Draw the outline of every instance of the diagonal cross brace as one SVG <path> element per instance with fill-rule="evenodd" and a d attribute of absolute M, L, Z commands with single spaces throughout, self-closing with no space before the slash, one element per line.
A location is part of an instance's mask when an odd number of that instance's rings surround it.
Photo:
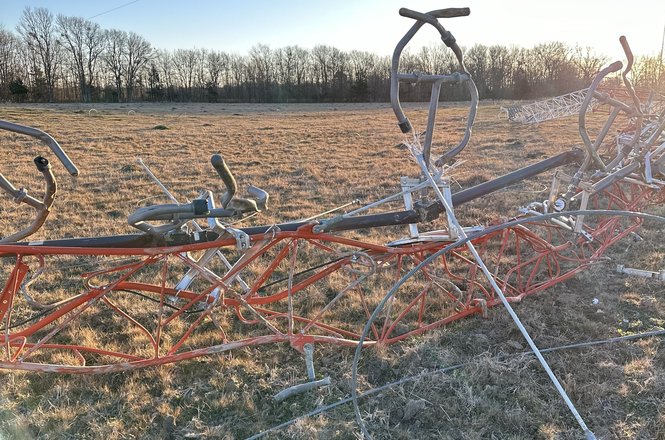
<path fill-rule="evenodd" d="M 545 359 L 505 296 L 503 292 L 497 284 L 493 276 L 481 258 L 471 241 L 467 241 L 466 245 L 493 289 L 499 297 L 501 301 L 530 347 L 536 357 L 580 426 L 584 432 L 587 440 L 595 440 L 596 438 L 592 431 L 589 429 Z M 455 229 L 461 238 L 467 238 L 466 232 L 460 226 L 448 201 L 440 190 L 428 169 L 424 160 L 422 154 L 416 154 L 416 159 L 424 174 L 430 182 L 433 189 L 438 199 L 440 200 L 448 214 L 449 226 L 451 229 Z"/>

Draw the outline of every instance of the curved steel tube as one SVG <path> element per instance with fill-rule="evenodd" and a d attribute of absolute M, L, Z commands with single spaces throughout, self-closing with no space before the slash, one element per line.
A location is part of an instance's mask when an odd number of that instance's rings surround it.
<path fill-rule="evenodd" d="M 467 124 L 463 138 L 456 147 L 440 156 L 440 158 L 435 162 L 436 166 L 441 166 L 452 159 L 464 149 L 470 140 L 474 121 L 476 116 L 479 98 L 478 91 L 473 79 L 470 77 L 465 81 L 469 90 L 471 97 L 471 102 L 467 119 Z"/>
<path fill-rule="evenodd" d="M 435 18 L 440 17 L 454 17 L 458 16 L 469 15 L 470 12 L 468 8 L 454 8 L 439 10 L 435 10 L 425 14 L 420 13 L 403 8 L 400 11 L 400 15 L 415 19 L 416 23 L 411 27 L 398 43 L 393 54 L 390 73 L 391 83 L 390 93 L 391 99 L 391 105 L 398 120 L 398 123 L 403 133 L 408 133 L 413 129 L 404 112 L 399 101 L 399 80 L 398 76 L 399 62 L 403 49 L 426 22 L 432 24 L 440 33 L 443 41 L 453 50 L 459 62 L 461 71 L 466 72 L 463 61 L 462 53 L 451 34 L 442 27 Z"/>
<path fill-rule="evenodd" d="M 0 243 L 9 243 L 18 241 L 31 235 L 39 229 L 44 223 L 49 214 L 57 189 L 56 181 L 48 160 L 38 155 L 34 160 L 38 170 L 44 175 L 46 187 L 44 200 L 40 201 L 28 195 L 24 188 L 16 189 L 0 172 L 0 188 L 6 192 L 18 203 L 24 203 L 34 208 L 37 215 L 29 227 L 16 233 L 0 239 Z M 55 139 L 43 131 L 38 129 L 6 121 L 0 119 L 0 129 L 26 135 L 39 139 L 50 148 L 70 174 L 75 176 L 79 173 L 78 169 Z"/>
<path fill-rule="evenodd" d="M 39 139 L 49 147 L 67 170 L 72 176 L 76 176 L 80 173 L 78 169 L 65 152 L 55 139 L 43 131 L 35 128 L 0 120 L 0 129 L 14 132 L 30 136 Z"/>
<path fill-rule="evenodd" d="M 436 162 L 436 166 L 441 166 L 452 159 L 464 149 L 470 140 L 473 123 L 476 115 L 478 102 L 478 92 L 474 82 L 466 70 L 463 59 L 463 54 L 451 33 L 438 22 L 437 18 L 448 18 L 470 15 L 470 8 L 451 8 L 431 11 L 427 13 L 416 12 L 402 7 L 399 12 L 402 16 L 414 19 L 416 22 L 398 43 L 393 54 L 391 66 L 391 105 L 398 120 L 398 124 L 403 134 L 412 131 L 412 126 L 402 109 L 399 97 L 399 81 L 417 82 L 422 81 L 432 82 L 432 89 L 426 135 L 423 147 L 423 154 L 427 164 L 429 164 L 433 133 L 441 85 L 445 82 L 456 81 L 465 82 L 469 90 L 471 101 L 464 137 L 457 146 L 443 154 Z M 460 72 L 452 75 L 416 74 L 408 75 L 398 73 L 401 54 L 404 48 L 426 22 L 435 27 L 441 36 L 442 41 L 453 51 L 459 63 Z"/>
<path fill-rule="evenodd" d="M 605 169 L 605 165 L 593 145 L 586 129 L 586 113 L 593 97 L 601 81 L 610 73 L 615 72 L 621 69 L 623 65 L 620 61 L 616 61 L 603 69 L 597 74 L 589 88 L 584 100 L 581 106 L 579 114 L 579 129 L 580 135 L 590 157 L 602 171 Z"/>
<path fill-rule="evenodd" d="M 50 212 L 50 208 L 54 201 L 57 190 L 57 184 L 48 160 L 42 157 L 37 157 L 34 160 L 38 170 L 44 175 L 46 189 L 43 201 L 40 201 L 31 196 L 23 189 L 17 189 L 0 173 L 0 187 L 4 190 L 18 203 L 24 203 L 34 208 L 36 213 L 35 218 L 28 227 L 16 233 L 0 239 L 0 243 L 13 243 L 23 239 L 31 235 L 41 228 Z"/>

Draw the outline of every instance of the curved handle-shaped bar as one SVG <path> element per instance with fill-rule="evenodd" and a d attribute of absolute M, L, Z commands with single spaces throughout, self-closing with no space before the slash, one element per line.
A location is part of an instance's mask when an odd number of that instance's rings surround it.
<path fill-rule="evenodd" d="M 450 8 L 431 11 L 427 13 L 422 13 L 405 8 L 401 8 L 399 11 L 400 15 L 405 17 L 414 19 L 420 22 L 425 22 L 430 24 L 435 27 L 440 34 L 443 42 L 447 46 L 454 52 L 460 64 L 462 71 L 466 70 L 463 64 L 463 54 L 456 42 L 456 40 L 452 34 L 448 31 L 438 22 L 438 18 L 451 18 L 471 15 L 470 14 L 470 8 Z"/>
<path fill-rule="evenodd" d="M 34 160 L 36 167 L 44 176 L 46 189 L 43 201 L 38 200 L 28 195 L 27 191 L 23 188 L 17 189 L 0 172 L 0 188 L 6 192 L 18 203 L 24 203 L 35 209 L 37 215 L 30 226 L 16 233 L 0 239 L 0 243 L 5 243 L 18 241 L 31 235 L 43 225 L 50 212 L 50 208 L 53 203 L 57 189 L 56 181 L 48 160 L 38 155 Z M 0 119 L 0 129 L 30 136 L 40 140 L 50 148 L 70 174 L 76 176 L 80 172 L 55 139 L 48 134 L 38 129 L 6 121 Z"/>
<path fill-rule="evenodd" d="M 251 185 L 247 189 L 248 193 L 253 197 L 254 197 L 257 204 L 258 211 L 263 211 L 268 209 L 269 192 L 255 186 Z"/>
<path fill-rule="evenodd" d="M 627 76 L 631 70 L 633 65 L 634 59 L 632 51 L 629 45 L 625 36 L 621 36 L 619 40 L 627 59 L 627 63 L 626 67 L 622 73 L 622 78 L 625 86 L 628 92 L 632 99 L 637 111 L 641 113 L 641 103 L 636 93 L 632 84 Z"/>
<path fill-rule="evenodd" d="M 76 176 L 80 173 L 78 169 L 55 139 L 43 131 L 35 128 L 0 120 L 0 129 L 6 130 L 30 136 L 39 139 L 49 147 L 67 170 L 72 176 Z"/>
<path fill-rule="evenodd" d="M 587 150 L 589 156 L 596 164 L 601 169 L 605 170 L 605 164 L 597 153 L 596 149 L 590 139 L 586 127 L 586 114 L 592 99 L 599 85 L 608 74 L 619 71 L 624 66 L 620 61 L 616 61 L 600 71 L 596 76 L 589 87 L 586 95 L 579 112 L 579 129 L 580 135 Z"/>
<path fill-rule="evenodd" d="M 218 154 L 214 154 L 211 158 L 211 163 L 214 169 L 215 169 L 225 185 L 227 189 L 226 193 L 224 193 L 221 199 L 222 208 L 226 208 L 229 203 L 237 191 L 237 183 L 228 166 L 222 156 Z"/>
<path fill-rule="evenodd" d="M 463 138 L 456 147 L 441 155 L 434 164 L 440 167 L 451 160 L 464 149 L 470 140 L 474 121 L 476 116 L 479 98 L 478 90 L 473 80 L 470 76 L 466 82 L 471 98 L 471 103 L 467 119 L 467 124 Z"/>
<path fill-rule="evenodd" d="M 446 18 L 450 17 L 467 16 L 471 13 L 469 8 L 452 8 L 432 11 L 424 14 L 404 8 L 400 8 L 400 15 L 417 20 L 415 24 L 411 27 L 398 43 L 393 54 L 390 73 L 391 79 L 391 104 L 394 112 L 398 120 L 398 125 L 403 133 L 407 133 L 412 130 L 412 126 L 403 111 L 399 99 L 399 79 L 398 75 L 399 63 L 402 52 L 405 47 L 425 23 L 430 23 L 438 30 L 444 43 L 453 50 L 458 60 L 462 72 L 466 71 L 463 60 L 463 55 L 452 34 L 441 26 L 437 19 L 439 17 Z"/>
<path fill-rule="evenodd" d="M 448 8 L 436 10 L 431 11 L 427 13 L 420 13 L 416 11 L 411 10 L 407 8 L 401 8 L 398 13 L 402 16 L 428 22 L 430 17 L 437 18 L 452 18 L 457 17 L 466 16 L 470 15 L 470 10 L 467 6 L 463 8 Z"/>
<path fill-rule="evenodd" d="M 471 101 L 465 132 L 462 140 L 457 146 L 445 153 L 436 161 L 436 165 L 440 166 L 449 161 L 462 151 L 470 140 L 473 123 L 477 112 L 478 92 L 474 82 L 466 71 L 462 52 L 451 33 L 438 22 L 438 18 L 447 18 L 465 16 L 470 14 L 470 8 L 449 8 L 423 13 L 403 8 L 398 12 L 403 16 L 417 21 L 398 43 L 393 54 L 391 66 L 391 104 L 398 121 L 398 125 L 403 133 L 409 133 L 412 129 L 412 125 L 404 113 L 399 98 L 399 88 L 400 82 L 432 82 L 432 90 L 428 122 L 423 149 L 423 155 L 427 164 L 429 164 L 431 146 L 441 85 L 446 82 L 465 82 L 469 90 Z M 398 73 L 401 55 L 404 48 L 425 23 L 431 24 L 439 33 L 443 42 L 453 51 L 459 63 L 460 72 L 446 75 L 413 73 L 409 74 Z"/>
<path fill-rule="evenodd" d="M 138 208 L 128 216 L 128 224 L 153 236 L 161 236 L 171 231 L 178 229 L 188 221 L 197 218 L 213 218 L 232 217 L 236 211 L 217 208 L 210 209 L 206 199 L 202 198 L 197 198 L 190 203 L 180 204 L 171 204 L 155 205 Z M 155 225 L 148 223 L 150 221 L 158 221 L 167 222 L 160 225 Z M 212 197 L 211 193 L 208 197 Z"/>
<path fill-rule="evenodd" d="M 0 187 L 6 192 L 18 203 L 24 203 L 35 209 L 36 215 L 32 223 L 26 228 L 16 233 L 0 239 L 0 243 L 12 243 L 23 239 L 31 235 L 39 229 L 44 223 L 50 212 L 50 208 L 54 201 L 57 190 L 57 184 L 48 160 L 38 155 L 34 160 L 37 170 L 43 174 L 46 188 L 43 200 L 42 202 L 29 195 L 25 189 L 17 189 L 0 173 Z"/>
<path fill-rule="evenodd" d="M 228 166 L 221 155 L 216 154 L 211 157 L 211 163 L 226 186 L 227 190 L 222 196 L 221 201 L 223 209 L 233 210 L 238 213 L 255 212 L 259 212 L 268 209 L 269 194 L 263 189 L 250 185 L 247 190 L 254 199 L 234 197 L 237 191 L 237 183 Z"/>
<path fill-rule="evenodd" d="M 627 65 L 622 74 L 622 80 L 633 102 L 634 112 L 636 116 L 635 125 L 635 130 L 633 138 L 619 153 L 617 157 L 617 162 L 621 160 L 627 154 L 638 146 L 642 132 L 644 117 L 641 103 L 628 76 L 633 66 L 634 59 L 632 51 L 625 36 L 621 36 L 619 40 L 627 59 Z M 608 168 L 615 163 L 611 163 L 607 168 Z"/>

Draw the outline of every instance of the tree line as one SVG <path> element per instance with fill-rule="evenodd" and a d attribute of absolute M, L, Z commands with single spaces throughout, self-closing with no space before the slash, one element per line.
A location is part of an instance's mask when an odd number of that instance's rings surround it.
<path fill-rule="evenodd" d="M 193 49 L 159 50 L 140 34 L 113 29 L 102 29 L 98 24 L 86 19 L 53 14 L 48 9 L 25 7 L 15 31 L 0 28 L 0 101 L 65 102 L 195 101 L 200 102 L 368 102 L 389 100 L 389 79 L 390 57 L 357 50 L 346 52 L 329 45 L 318 45 L 308 49 L 295 45 L 275 49 L 263 44 L 256 45 L 244 55 L 217 50 Z M 608 60 L 589 48 L 571 47 L 559 42 L 548 42 L 529 48 L 477 44 L 464 50 L 466 68 L 477 84 L 481 99 L 530 99 L 561 94 L 587 87 L 593 77 Z M 450 73 L 459 70 L 457 61 L 450 50 L 439 43 L 402 54 L 400 72 Z M 665 68 L 660 57 L 639 57 L 633 68 L 633 82 L 637 87 L 654 90 L 665 86 Z M 402 87 L 402 97 L 406 100 L 427 100 L 429 91 L 425 86 Z M 450 100 L 469 99 L 465 91 L 456 85 L 446 85 L 442 91 L 443 98 Z"/>

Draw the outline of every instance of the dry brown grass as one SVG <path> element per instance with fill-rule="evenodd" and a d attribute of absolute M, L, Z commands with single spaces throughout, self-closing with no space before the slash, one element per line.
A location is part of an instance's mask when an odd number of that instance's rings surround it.
<path fill-rule="evenodd" d="M 211 153 L 222 152 L 243 187 L 251 183 L 271 192 L 271 210 L 250 222 L 267 223 L 305 217 L 357 198 L 368 202 L 393 192 L 401 175 L 417 175 L 417 167 L 398 146 L 403 140 L 387 105 L 267 105 L 101 106 L 58 106 L 0 108 L 0 118 L 38 127 L 57 138 L 83 172 L 72 180 L 57 163 L 53 166 L 61 184 L 55 210 L 36 238 L 100 235 L 131 232 L 124 219 L 139 204 L 165 201 L 134 160 L 140 155 L 181 199 L 195 197 L 199 188 L 222 189 L 208 162 Z M 352 350 L 318 346 L 315 360 L 318 374 L 332 376 L 333 386 L 277 404 L 270 397 L 283 387 L 305 380 L 302 356 L 286 346 L 252 348 L 152 369 L 89 377 L 7 372 L 0 373 L 0 435 L 9 438 L 243 438 L 348 395 Z M 370 428 L 378 438 L 445 438 L 580 439 L 581 433 L 533 357 L 500 357 L 521 352 L 524 344 L 507 314 L 498 308 L 491 311 L 488 319 L 473 318 L 377 352 L 366 350 L 360 368 L 362 390 L 405 376 L 468 361 L 468 366 L 447 375 L 434 375 L 390 390 L 361 404 Z M 658 338 L 643 341 L 557 352 L 546 357 L 598 438 L 636 439 L 665 438 L 665 353 Z M 618 276 L 609 262 L 515 306 L 538 345 L 545 347 L 660 328 L 665 324 L 663 284 Z M 536 126 L 512 125 L 499 116 L 498 106 L 481 106 L 471 146 L 461 155 L 466 162 L 454 175 L 461 186 L 467 187 L 580 144 L 574 119 L 552 121 Z M 550 175 L 520 184 L 458 209 L 463 224 L 475 224 L 513 215 L 518 205 L 546 197 Z M 43 146 L 25 137 L 0 132 L 1 173 L 38 195 L 42 187 L 30 159 L 38 153 L 53 157 Z M 326 415 L 303 421 L 275 434 L 275 438 L 357 438 L 351 408 L 347 405 Z M 656 270 L 663 267 L 662 239 L 654 226 L 644 231 L 645 242 L 619 244 L 612 256 L 630 266 Z M 439 115 L 438 145 L 454 146 L 463 130 L 464 107 L 446 107 Z M 29 217 L 5 198 L 0 205 L 0 231 L 12 231 Z M 404 232 L 375 230 L 350 233 L 378 243 Z M 413 122 L 423 128 L 427 110 L 422 107 L 412 107 Z M 54 275 L 51 282 L 66 283 Z M 591 116 L 596 125 L 602 115 Z"/>

